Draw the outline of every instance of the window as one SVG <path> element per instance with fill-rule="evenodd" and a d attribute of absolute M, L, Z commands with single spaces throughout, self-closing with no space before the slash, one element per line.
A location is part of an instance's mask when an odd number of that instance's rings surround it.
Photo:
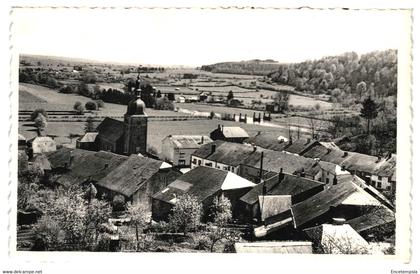
<path fill-rule="evenodd" d="M 202 161 L 200 160 L 198 160 L 198 165 L 201 165 L 202 163 Z"/>
<path fill-rule="evenodd" d="M 391 190 L 391 186 L 387 186 L 386 188 L 387 190 Z"/>
<path fill-rule="evenodd" d="M 326 184 L 329 184 L 329 178 L 326 178 Z"/>
<path fill-rule="evenodd" d="M 382 177 L 380 176 L 378 176 L 378 180 L 381 181 L 382 181 Z"/>
<path fill-rule="evenodd" d="M 196 164 L 197 162 L 196 158 L 193 158 L 192 161 L 193 164 Z"/>
<path fill-rule="evenodd" d="M 179 160 L 178 163 L 180 165 L 185 165 L 185 160 Z"/>
<path fill-rule="evenodd" d="M 382 188 L 381 182 L 377 182 L 377 188 Z"/>
<path fill-rule="evenodd" d="M 206 166 L 212 167 L 213 165 L 210 161 L 209 163 L 205 163 L 205 167 Z"/>

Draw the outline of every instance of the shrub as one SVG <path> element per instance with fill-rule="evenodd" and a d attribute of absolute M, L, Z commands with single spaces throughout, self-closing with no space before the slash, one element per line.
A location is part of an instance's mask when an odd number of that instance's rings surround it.
<path fill-rule="evenodd" d="M 97 110 L 98 108 L 97 104 L 93 101 L 89 101 L 85 104 L 85 108 L 88 110 Z"/>
<path fill-rule="evenodd" d="M 76 101 L 73 107 L 74 111 L 75 109 L 78 114 L 82 114 L 84 110 L 84 107 L 81 102 L 77 101 Z"/>
<path fill-rule="evenodd" d="M 200 223 L 201 218 L 202 214 L 202 207 L 201 203 L 199 203 L 195 197 L 187 195 L 182 195 L 179 199 L 175 205 L 172 209 L 172 213 L 169 217 L 169 222 L 171 226 L 177 231 L 183 232 L 185 236 L 188 232 L 196 230 Z"/>
<path fill-rule="evenodd" d="M 103 108 L 105 105 L 103 100 L 99 99 L 100 100 L 95 100 L 95 102 L 97 105 L 98 109 L 101 108 Z"/>
<path fill-rule="evenodd" d="M 39 109 L 35 109 L 32 113 L 30 117 L 30 118 L 33 122 L 38 116 L 38 114 L 42 114 L 45 118 L 48 118 L 47 112 L 44 109 L 40 108 Z"/>

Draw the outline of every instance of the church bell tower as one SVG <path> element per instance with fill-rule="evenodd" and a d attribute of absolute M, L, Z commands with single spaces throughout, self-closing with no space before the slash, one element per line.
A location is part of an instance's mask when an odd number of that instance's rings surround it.
<path fill-rule="evenodd" d="M 127 111 L 124 116 L 124 136 L 123 153 L 127 155 L 136 154 L 140 153 L 144 155 L 146 154 L 147 144 L 147 135 L 148 117 L 146 113 L 144 112 L 145 108 L 145 104 L 140 98 L 139 94 L 137 94 L 137 98 L 129 102 L 127 107 Z"/>

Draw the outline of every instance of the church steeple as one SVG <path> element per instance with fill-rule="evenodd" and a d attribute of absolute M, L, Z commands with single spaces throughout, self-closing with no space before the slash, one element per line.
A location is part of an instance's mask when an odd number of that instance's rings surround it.
<path fill-rule="evenodd" d="M 123 147 L 124 154 L 130 155 L 139 153 L 144 154 L 146 153 L 147 145 L 147 127 L 148 119 L 147 115 L 144 111 L 146 107 L 144 102 L 140 98 L 139 91 L 136 86 L 136 94 L 137 98 L 129 102 L 127 106 L 127 111 L 124 117 L 124 149 Z"/>

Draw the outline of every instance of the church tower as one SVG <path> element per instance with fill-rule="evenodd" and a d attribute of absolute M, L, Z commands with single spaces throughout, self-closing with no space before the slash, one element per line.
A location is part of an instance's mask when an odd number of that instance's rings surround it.
<path fill-rule="evenodd" d="M 139 94 L 137 94 L 137 98 L 129 102 L 127 107 L 127 111 L 124 116 L 124 120 L 123 153 L 127 155 L 136 154 L 140 153 L 144 155 L 146 154 L 147 142 L 147 135 L 148 117 L 144 111 L 146 107 L 144 102 L 140 98 Z"/>

